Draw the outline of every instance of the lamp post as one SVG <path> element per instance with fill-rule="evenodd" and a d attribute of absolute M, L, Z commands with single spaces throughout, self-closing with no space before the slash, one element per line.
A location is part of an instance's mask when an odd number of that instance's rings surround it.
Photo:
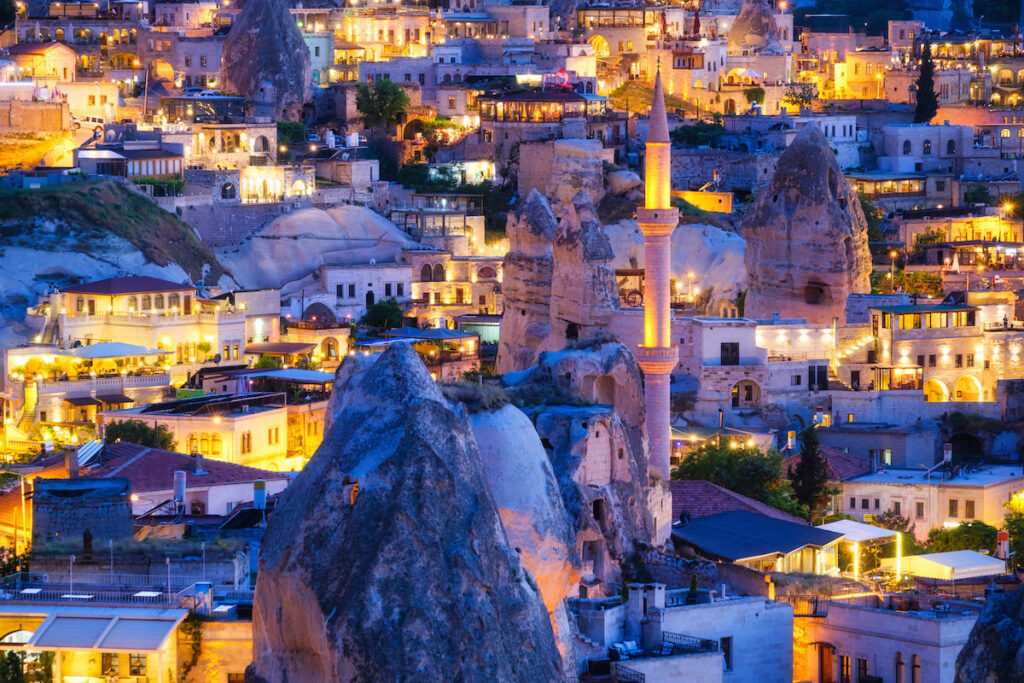
<path fill-rule="evenodd" d="M 897 251 L 894 250 L 890 251 L 891 263 L 889 279 L 890 279 L 891 288 L 892 292 L 895 292 L 895 281 L 894 274 L 895 262 L 897 255 Z"/>

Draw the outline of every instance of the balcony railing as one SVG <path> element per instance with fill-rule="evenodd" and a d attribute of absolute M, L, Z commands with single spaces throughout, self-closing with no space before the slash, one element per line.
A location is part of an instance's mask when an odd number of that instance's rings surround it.
<path fill-rule="evenodd" d="M 127 375 L 115 375 L 104 377 L 95 377 L 87 376 L 74 380 L 37 380 L 37 389 L 40 394 L 65 393 L 85 393 L 96 390 L 109 390 L 127 388 L 159 387 L 169 385 L 169 375 L 163 371 L 158 373 Z"/>
<path fill-rule="evenodd" d="M 672 654 L 691 653 L 712 653 L 718 651 L 719 645 L 717 640 L 696 637 L 670 632 L 662 632 L 662 639 L 663 643 L 673 645 L 673 650 Z"/>

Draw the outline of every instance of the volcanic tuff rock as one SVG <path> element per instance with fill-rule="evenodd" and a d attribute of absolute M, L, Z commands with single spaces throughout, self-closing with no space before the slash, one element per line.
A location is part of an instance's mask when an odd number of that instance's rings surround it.
<path fill-rule="evenodd" d="M 565 671 L 576 671 L 574 654 L 575 620 L 567 619 L 561 604 L 579 582 L 579 561 L 574 530 L 566 513 L 551 464 L 534 426 L 526 415 L 515 406 L 506 405 L 499 410 L 473 413 L 470 417 L 470 424 L 481 454 L 483 469 L 509 542 L 519 552 L 523 565 L 537 584 L 548 612 Z"/>
<path fill-rule="evenodd" d="M 247 0 L 224 41 L 221 74 L 224 90 L 241 94 L 249 100 L 257 114 L 268 114 L 283 120 L 299 120 L 302 108 L 311 98 L 311 67 L 309 51 L 289 10 L 289 4 L 282 0 Z"/>
<path fill-rule="evenodd" d="M 741 7 L 737 16 L 727 35 L 727 47 L 729 55 L 742 55 L 745 51 L 760 54 L 783 54 L 784 50 L 778 40 L 778 30 L 772 15 L 772 10 L 768 0 L 746 0 Z"/>
<path fill-rule="evenodd" d="M 510 248 L 505 258 L 503 276 L 506 315 L 503 321 L 497 361 L 498 373 L 524 369 L 534 364 L 540 351 L 561 349 L 571 340 L 592 338 L 603 332 L 618 304 L 617 285 L 609 261 L 615 256 L 586 191 L 579 191 L 569 204 L 562 205 L 563 218 L 558 222 L 548 200 L 533 189 L 522 208 L 509 216 L 506 232 L 510 241 Z"/>
<path fill-rule="evenodd" d="M 595 203 L 599 202 L 604 194 L 603 146 L 599 140 L 589 139 L 563 139 L 554 141 L 550 181 L 549 198 L 554 202 L 553 207 L 556 215 L 561 215 L 562 206 L 570 204 L 577 193 L 582 190 L 586 191 Z"/>
<path fill-rule="evenodd" d="M 1014 592 L 1001 595 L 996 594 L 989 597 L 984 610 L 976 622 L 967 641 L 957 658 L 955 683 L 1024 683 L 1024 588 L 1019 588 Z"/>
<path fill-rule="evenodd" d="M 562 678 L 560 659 L 540 592 L 531 584 L 505 534 L 481 467 L 481 458 L 464 410 L 450 407 L 411 346 L 399 343 L 378 356 L 346 358 L 338 371 L 328 431 L 320 448 L 283 496 L 264 534 L 254 606 L 252 680 L 276 682 L 293 681 L 463 680 L 546 681 Z"/>
<path fill-rule="evenodd" d="M 834 316 L 844 323 L 846 301 L 851 293 L 870 292 L 869 276 L 871 268 L 866 221 L 856 193 L 846 180 L 823 134 L 817 126 L 804 126 L 782 155 L 769 185 L 761 192 L 743 220 L 742 229 L 746 242 L 745 258 L 748 287 L 744 314 L 749 318 L 767 317 L 777 311 L 785 318 L 804 318 L 813 323 L 831 323 Z"/>

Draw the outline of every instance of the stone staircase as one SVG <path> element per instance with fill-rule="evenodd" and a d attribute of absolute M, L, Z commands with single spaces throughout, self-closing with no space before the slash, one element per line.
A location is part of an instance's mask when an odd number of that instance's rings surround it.
<path fill-rule="evenodd" d="M 48 320 L 47 321 L 40 336 L 41 343 L 48 344 L 55 344 L 57 335 L 57 322 L 56 317 Z"/>
<path fill-rule="evenodd" d="M 27 433 L 35 421 L 35 411 L 38 399 L 38 391 L 35 381 L 26 381 L 24 384 L 24 398 L 21 418 L 18 424 L 18 428 L 22 431 Z"/>

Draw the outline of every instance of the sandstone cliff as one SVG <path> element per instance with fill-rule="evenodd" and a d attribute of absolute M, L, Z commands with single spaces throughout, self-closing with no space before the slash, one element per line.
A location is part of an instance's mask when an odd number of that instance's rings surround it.
<path fill-rule="evenodd" d="M 767 0 L 747 0 L 742 4 L 732 27 L 728 30 L 727 39 L 728 55 L 765 54 L 781 55 L 785 52 L 778 40 L 778 30 L 772 15 L 772 8 Z"/>
<path fill-rule="evenodd" d="M 338 370 L 328 432 L 319 450 L 284 495 L 268 525 L 263 542 L 254 606 L 252 679 L 261 681 L 444 680 L 548 681 L 561 678 L 561 665 L 541 593 L 527 576 L 507 538 L 481 466 L 481 458 L 464 410 L 450 407 L 411 346 L 400 344 L 377 356 L 347 358 Z"/>
<path fill-rule="evenodd" d="M 1024 683 L 1024 588 L 1019 588 L 1015 592 L 990 597 L 983 611 L 972 630 L 967 642 L 957 657 L 955 683 Z"/>
<path fill-rule="evenodd" d="M 520 210 L 509 216 L 507 230 L 510 246 L 504 262 L 503 283 L 505 309 L 497 360 L 497 371 L 501 373 L 528 368 L 536 362 L 540 352 L 563 349 L 568 341 L 590 339 L 602 334 L 618 304 L 617 288 L 610 262 L 614 256 L 609 240 L 596 216 L 596 211 L 587 192 L 579 191 L 570 204 L 561 206 L 562 218 L 557 220 L 548 199 L 533 189 Z"/>
<path fill-rule="evenodd" d="M 747 318 L 769 317 L 777 311 L 784 318 L 806 318 L 809 322 L 829 324 L 835 316 L 844 323 L 846 301 L 851 293 L 870 292 L 869 276 L 871 269 L 866 222 L 856 193 L 846 180 L 823 134 L 817 126 L 808 125 L 801 130 L 780 158 L 774 175 L 743 220 L 742 229 L 746 244 L 745 258 L 748 287 L 744 313 Z"/>
<path fill-rule="evenodd" d="M 223 89 L 240 94 L 249 100 L 257 114 L 268 115 L 284 120 L 297 120 L 301 117 L 302 107 L 310 100 L 312 87 L 310 56 L 294 18 L 289 11 L 290 4 L 282 0 L 246 0 L 223 44 L 221 74 Z"/>

